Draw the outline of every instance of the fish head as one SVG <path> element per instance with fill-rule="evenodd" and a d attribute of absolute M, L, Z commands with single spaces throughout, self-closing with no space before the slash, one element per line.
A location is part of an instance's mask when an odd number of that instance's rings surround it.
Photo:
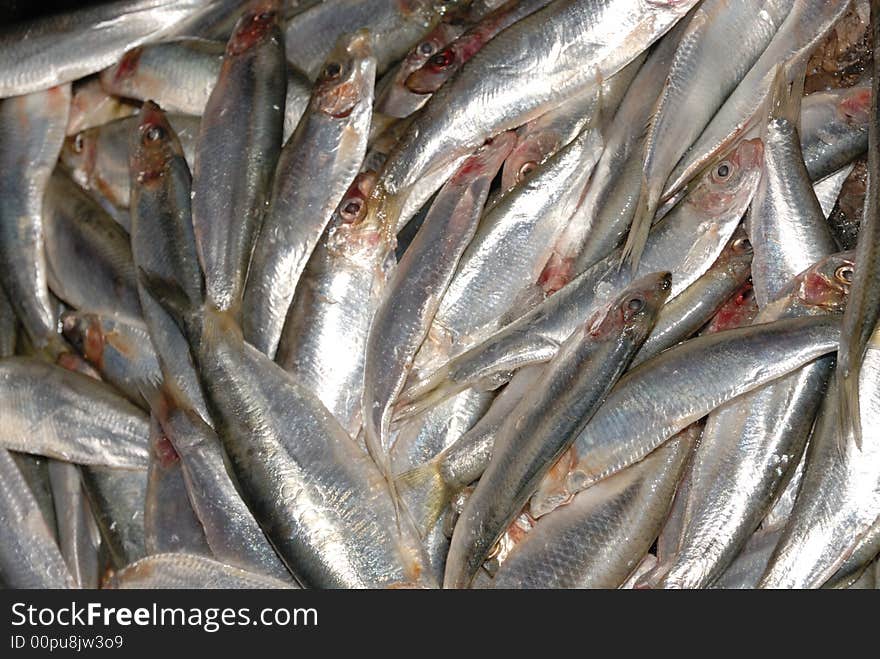
<path fill-rule="evenodd" d="M 352 34 L 342 36 L 329 56 L 315 84 L 312 101 L 317 111 L 334 118 L 347 118 L 359 104 L 372 104 L 372 92 L 376 70 L 376 60 L 373 54 L 369 30 L 362 29 Z"/>
<path fill-rule="evenodd" d="M 365 171 L 357 175 L 340 202 L 329 225 L 327 233 L 327 248 L 331 253 L 349 258 L 355 258 L 361 254 L 371 254 L 379 243 L 382 237 L 379 227 L 366 221 L 368 214 L 368 201 L 377 181 L 377 174 L 373 171 Z"/>
<path fill-rule="evenodd" d="M 281 39 L 281 23 L 280 0 L 252 0 L 235 26 L 226 48 L 226 55 L 230 57 L 240 55 L 253 49 L 270 39 Z"/>
<path fill-rule="evenodd" d="M 146 185 L 159 180 L 167 171 L 174 159 L 183 160 L 183 151 L 176 134 L 171 127 L 163 111 L 153 101 L 146 101 L 142 107 L 139 124 L 134 134 L 130 150 L 130 168 L 139 183 Z"/>
<path fill-rule="evenodd" d="M 100 78 L 106 89 L 111 90 L 122 90 L 127 89 L 130 80 L 134 78 L 139 69 L 140 62 L 144 49 L 141 45 L 129 50 L 123 55 L 117 64 L 106 69 L 101 73 Z"/>
<path fill-rule="evenodd" d="M 556 131 L 544 130 L 539 130 L 521 136 L 515 148 L 505 162 L 502 177 L 502 189 L 507 190 L 521 183 L 533 174 L 548 155 L 556 151 L 560 145 L 560 136 Z"/>
<path fill-rule="evenodd" d="M 758 312 L 757 302 L 755 298 L 753 285 L 751 281 L 747 281 L 741 287 L 715 314 L 704 332 L 713 333 L 750 325 Z"/>
<path fill-rule="evenodd" d="M 744 211 L 754 193 L 761 175 L 763 160 L 763 142 L 757 138 L 740 141 L 734 148 L 704 171 L 693 191 L 686 197 L 686 203 L 693 205 L 701 212 L 710 217 L 717 217 L 732 212 L 739 214 Z"/>
<path fill-rule="evenodd" d="M 103 362 L 105 342 L 103 328 L 99 318 L 93 314 L 69 311 L 62 314 L 60 321 L 62 333 L 65 337 L 89 363 L 101 369 Z"/>
<path fill-rule="evenodd" d="M 420 68 L 412 72 L 405 81 L 405 85 L 409 91 L 418 94 L 431 94 L 438 90 L 445 82 L 461 65 L 461 56 L 455 44 L 451 44 L 430 57 Z"/>
<path fill-rule="evenodd" d="M 61 151 L 60 160 L 68 169 L 73 179 L 83 187 L 89 188 L 95 169 L 97 154 L 97 129 L 86 129 L 66 138 Z"/>
<path fill-rule="evenodd" d="M 843 313 L 853 281 L 855 266 L 855 251 L 849 251 L 831 255 L 821 260 L 796 277 L 793 283 L 794 292 L 799 302 L 820 313 L 826 312 Z"/>
<path fill-rule="evenodd" d="M 871 114 L 871 89 L 868 87 L 856 87 L 851 89 L 837 105 L 836 110 L 843 121 L 849 125 L 867 127 Z"/>
<path fill-rule="evenodd" d="M 656 272 L 644 276 L 636 280 L 605 309 L 586 325 L 592 338 L 599 339 L 607 337 L 625 336 L 638 342 L 643 341 L 651 331 L 662 308 L 669 296 L 672 286 L 672 276 L 670 272 Z"/>
<path fill-rule="evenodd" d="M 718 264 L 723 266 L 730 272 L 736 272 L 749 269 L 751 264 L 753 253 L 753 248 L 747 233 L 741 225 L 735 231 L 722 252 L 718 258 Z"/>

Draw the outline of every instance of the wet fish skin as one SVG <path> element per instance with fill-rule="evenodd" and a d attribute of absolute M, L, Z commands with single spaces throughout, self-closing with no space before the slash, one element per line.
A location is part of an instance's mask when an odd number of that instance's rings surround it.
<path fill-rule="evenodd" d="M 82 588 L 94 589 L 98 587 L 99 577 L 99 559 L 98 546 L 95 541 L 98 536 L 97 526 L 82 487 L 79 466 L 51 459 L 48 466 L 58 524 L 58 545 L 77 587 Z"/>
<path fill-rule="evenodd" d="M 378 587 L 419 583 L 424 576 L 424 556 L 415 530 L 404 516 L 398 516 L 387 483 L 372 460 L 350 438 L 317 398 L 262 353 L 245 343 L 230 316 L 209 306 L 192 306 L 174 285 L 143 271 L 143 280 L 182 326 L 188 338 L 219 435 L 245 501 L 290 570 L 301 584 L 308 587 Z"/>
<path fill-rule="evenodd" d="M 0 141 L 3 145 L 0 163 L 3 173 L 0 183 L 0 281 L 32 344 L 39 349 L 53 343 L 55 319 L 47 288 L 47 267 L 44 252 L 43 202 L 51 173 L 59 154 L 68 118 L 71 91 L 69 85 L 62 85 L 45 91 L 0 101 Z"/>
<path fill-rule="evenodd" d="M 366 151 L 375 78 L 375 60 L 369 47 L 369 35 L 364 31 L 342 38 L 330 56 L 323 72 L 317 81 L 307 110 L 295 133 L 281 151 L 271 188 L 268 210 L 254 246 L 243 302 L 243 328 L 245 339 L 270 357 L 274 357 L 297 284 L 310 256 L 343 196 L 357 174 Z"/>
<path fill-rule="evenodd" d="M 710 320 L 720 308 L 749 279 L 753 250 L 744 229 L 739 228 L 734 233 L 724 250 L 709 270 L 681 293 L 663 307 L 650 335 L 632 361 L 631 368 L 654 356 L 694 334 Z"/>
<path fill-rule="evenodd" d="M 131 401 L 144 409 L 148 409 L 149 392 L 161 386 L 162 374 L 146 325 L 138 323 L 120 321 L 110 315 L 70 311 L 62 314 L 60 321 L 64 336 L 98 371 L 104 380 L 112 384 Z"/>
<path fill-rule="evenodd" d="M 833 357 L 826 356 L 793 373 L 728 403 L 710 414 L 691 471 L 691 482 L 685 507 L 685 518 L 677 552 L 661 585 L 667 588 L 700 588 L 709 586 L 732 561 L 768 511 L 800 460 L 833 369 Z M 779 298 L 759 312 L 756 323 L 815 314 L 842 313 L 850 287 L 842 273 L 853 269 L 852 253 L 828 257 L 794 279 Z"/>
<path fill-rule="evenodd" d="M 829 580 L 824 583 L 822 588 L 849 588 L 859 579 L 860 575 L 871 570 L 871 561 L 877 556 L 880 549 L 880 517 L 860 539 L 858 543 L 848 557 Z"/>
<path fill-rule="evenodd" d="M 137 107 L 109 94 L 102 87 L 99 78 L 88 78 L 74 84 L 73 88 L 66 134 L 72 136 L 82 131 L 99 126 L 136 113 Z"/>
<path fill-rule="evenodd" d="M 575 93 L 616 73 L 676 23 L 695 3 L 688 0 L 670 5 L 641 5 L 633 12 L 631 3 L 601 0 L 586 3 L 565 0 L 552 4 L 513 25 L 487 44 L 452 80 L 433 96 L 390 157 L 371 201 L 371 213 L 393 215 L 401 226 L 415 210 L 407 206 L 407 196 L 428 196 L 448 178 L 451 164 L 493 135 L 522 124 L 544 113 Z M 430 185 L 416 194 L 415 182 L 429 177 Z"/>
<path fill-rule="evenodd" d="M 568 469 L 559 468 L 554 479 L 546 478 L 531 502 L 532 514 L 538 516 L 547 513 L 573 494 L 637 461 L 677 432 L 727 401 L 788 373 L 834 349 L 839 335 L 839 320 L 830 315 L 782 320 L 695 338 L 669 349 L 626 374 L 575 442 Z M 684 396 L 682 386 L 690 393 Z"/>
<path fill-rule="evenodd" d="M 170 552 L 188 553 L 213 557 L 203 528 L 190 502 L 179 456 L 160 425 L 155 413 L 150 415 L 150 451 L 144 512 L 145 547 L 148 555 Z"/>
<path fill-rule="evenodd" d="M 296 587 L 291 583 L 248 571 L 202 556 L 178 553 L 153 554 L 129 564 L 114 575 L 108 586 L 114 589 L 286 589 Z"/>
<path fill-rule="evenodd" d="M 76 583 L 64 560 L 40 510 L 38 503 L 8 450 L 2 449 L 0 454 L 0 517 L 4 530 L 0 545 L 0 577 L 7 588 L 44 588 L 63 589 L 76 587 Z"/>
<path fill-rule="evenodd" d="M 692 445 L 699 433 L 698 429 L 675 437 L 640 462 L 580 493 L 567 505 L 540 519 L 515 548 L 496 574 L 493 588 L 618 588 L 647 553 L 670 506 L 676 485 L 681 475 Z"/>
<path fill-rule="evenodd" d="M 713 584 L 711 587 L 717 589 L 755 589 L 765 569 L 782 532 L 782 528 L 770 528 L 772 529 L 758 531 L 751 536 L 739 554 L 730 565 Z"/>
<path fill-rule="evenodd" d="M 204 272 L 208 298 L 221 310 L 231 309 L 239 317 L 249 261 L 255 240 L 266 213 L 273 173 L 281 148 L 284 102 L 286 90 L 285 62 L 277 0 L 253 0 L 238 23 L 227 45 L 219 77 L 205 108 L 197 140 L 192 195 L 192 216 L 199 259 Z"/>
<path fill-rule="evenodd" d="M 6 294 L 0 286 L 0 358 L 7 357 L 15 354 L 18 328 L 19 323 L 14 310 Z"/>
<path fill-rule="evenodd" d="M 140 123 L 140 116 L 134 116 L 111 122 L 102 126 L 81 131 L 66 139 L 61 154 L 61 161 L 68 169 L 73 179 L 83 188 L 94 191 L 119 208 L 128 208 L 130 203 L 129 148 L 132 134 Z M 195 140 L 199 129 L 199 118 L 187 115 L 173 115 L 170 119 L 181 142 L 189 165 L 193 164 Z"/>
<path fill-rule="evenodd" d="M 860 159 L 855 165 L 852 171 L 843 185 L 838 196 L 836 205 L 828 217 L 828 221 L 837 242 L 841 249 L 854 249 L 857 244 L 859 228 L 863 218 L 866 205 L 865 198 L 867 191 L 867 167 L 864 159 Z"/>
<path fill-rule="evenodd" d="M 376 461 L 384 464 L 387 451 L 392 407 L 404 385 L 407 375 L 441 305 L 441 300 L 457 272 L 457 267 L 474 236 L 493 180 L 514 144 L 514 134 L 506 133 L 498 136 L 466 160 L 460 169 L 440 191 L 412 243 L 401 259 L 384 292 L 371 324 L 366 349 L 364 396 L 363 401 L 365 435 L 368 449 Z"/>
<path fill-rule="evenodd" d="M 546 471 L 571 444 L 599 407 L 650 332 L 661 308 L 671 291 L 671 273 L 663 272 L 649 275 L 636 281 L 606 308 L 586 320 L 561 346 L 558 354 L 546 367 L 532 394 L 523 398 L 500 429 L 489 464 L 466 503 L 453 532 L 444 578 L 444 588 L 466 588 L 496 542 L 534 492 Z"/>
<path fill-rule="evenodd" d="M 429 402 L 438 400 L 474 382 L 499 386 L 510 371 L 528 364 L 548 360 L 582 318 L 593 312 L 612 295 L 626 287 L 634 276 L 630 268 L 619 268 L 620 252 L 615 252 L 581 274 L 552 296 L 481 342 L 408 387 L 401 397 L 401 415 Z M 673 273 L 671 300 L 700 277 L 712 264 L 734 231 L 751 198 L 759 179 L 762 154 L 761 141 L 749 140 L 740 144 L 735 151 L 716 166 L 728 168 L 728 175 L 719 181 L 715 176 L 715 167 L 706 174 L 700 186 L 659 223 L 651 233 L 636 276 L 667 269 Z"/>
<path fill-rule="evenodd" d="M 859 382 L 860 364 L 864 358 L 871 335 L 880 320 L 880 296 L 876 295 L 880 287 L 880 200 L 876 191 L 880 185 L 880 107 L 877 102 L 880 91 L 880 56 L 873 61 L 870 119 L 868 129 L 868 179 L 863 219 L 860 225 L 856 254 L 857 265 L 853 278 L 850 301 L 844 314 L 840 346 L 837 357 L 837 374 L 839 394 L 839 404 L 838 419 L 841 424 L 841 430 L 855 438 L 856 443 L 860 444 L 861 433 L 859 403 Z M 871 32 L 874 46 L 880 43 L 880 6 L 875 2 L 871 2 Z"/>
<path fill-rule="evenodd" d="M 759 584 L 758 588 L 818 588 L 834 575 L 876 521 L 880 507 L 880 486 L 876 468 L 879 442 L 877 432 L 880 425 L 877 420 L 879 395 L 877 374 L 880 360 L 876 333 L 871 339 L 860 375 L 860 385 L 862 441 L 859 448 L 851 435 L 843 439 L 839 434 L 837 381 L 832 379 L 809 447 L 802 484 L 790 517 L 768 566 Z"/>
<path fill-rule="evenodd" d="M 824 216 L 828 220 L 837 203 L 844 185 L 855 167 L 855 162 L 850 164 L 833 173 L 820 182 L 813 185 L 813 190 L 818 200 Z M 829 225 L 834 235 L 835 241 L 839 247 L 843 248 L 839 237 L 836 233 L 834 224 L 829 221 Z M 844 249 L 850 249 L 853 247 L 848 247 Z"/>
<path fill-rule="evenodd" d="M 118 315 L 120 318 L 141 319 L 141 310 L 137 294 L 136 277 L 128 233 L 100 207 L 96 201 L 59 168 L 51 176 L 44 203 L 43 220 L 49 284 L 52 291 L 72 307 Z"/>
<path fill-rule="evenodd" d="M 276 355 L 276 362 L 316 395 L 352 438 L 356 436 L 362 421 L 361 407 L 367 339 L 372 318 L 393 265 L 386 244 L 378 235 L 379 228 L 365 225 L 366 200 L 376 179 L 376 172 L 369 171 L 358 175 L 346 193 L 304 270 L 283 330 Z"/>
<path fill-rule="evenodd" d="M 136 266 L 178 282 L 192 302 L 199 303 L 204 299 L 204 281 L 196 255 L 195 238 L 191 217 L 191 175 L 184 158 L 182 147 L 164 113 L 153 102 L 145 102 L 140 115 L 141 123 L 131 135 L 130 159 L 132 224 L 131 245 Z M 187 341 L 174 320 L 138 281 L 137 292 L 164 381 L 206 421 L 210 423 L 210 418 Z"/>
<path fill-rule="evenodd" d="M 623 257 L 638 261 L 667 180 L 676 164 L 765 50 L 793 5 L 793 0 L 730 2 L 726 0 L 706 0 L 695 12 L 679 44 L 650 122 L 645 141 L 641 196 L 623 252 Z M 738 57 L 729 57 L 728 53 L 735 48 Z M 681 116 L 688 116 L 688 121 L 682 121 Z"/>
<path fill-rule="evenodd" d="M 211 0 L 120 0 L 115 2 L 46 17 L 7 26 L 0 34 L 0 50 L 3 54 L 0 64 L 0 98 L 38 92 L 96 72 L 113 63 L 127 50 L 149 40 L 158 39 L 186 27 L 186 22 L 210 5 Z"/>
<path fill-rule="evenodd" d="M 144 413 L 105 385 L 90 378 L 33 358 L 15 357 L 0 361 L 0 388 L 5 392 L 0 398 L 3 422 L 2 444 L 4 448 L 47 456 L 80 464 L 101 465 L 120 468 L 144 468 L 147 463 L 147 419 Z"/>

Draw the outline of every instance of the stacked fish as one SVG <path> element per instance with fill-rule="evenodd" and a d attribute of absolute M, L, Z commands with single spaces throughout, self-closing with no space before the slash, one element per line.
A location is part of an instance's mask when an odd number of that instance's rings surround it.
<path fill-rule="evenodd" d="M 876 105 L 880 0 L 249 0 L 119 0 L 2 29 L 0 47 L 0 579 L 7 587 L 374 588 L 800 588 L 880 586 L 880 127 Z"/>

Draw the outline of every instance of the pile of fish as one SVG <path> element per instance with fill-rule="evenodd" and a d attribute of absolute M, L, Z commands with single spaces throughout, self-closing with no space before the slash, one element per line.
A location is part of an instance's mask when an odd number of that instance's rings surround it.
<path fill-rule="evenodd" d="M 880 0 L 119 0 L 0 29 L 0 582 L 12 588 L 756 588 L 880 587 L 880 133 L 877 107 Z"/>

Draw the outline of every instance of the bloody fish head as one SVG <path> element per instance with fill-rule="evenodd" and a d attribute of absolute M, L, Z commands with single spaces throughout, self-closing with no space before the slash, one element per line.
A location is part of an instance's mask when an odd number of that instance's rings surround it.
<path fill-rule="evenodd" d="M 796 279 L 796 289 L 798 298 L 806 304 L 824 311 L 835 312 L 843 312 L 849 293 L 853 279 L 855 266 L 855 251 L 849 251 L 832 255 L 818 262 L 799 275 Z"/>
<path fill-rule="evenodd" d="M 740 201 L 743 195 L 751 195 L 760 176 L 763 162 L 763 142 L 757 138 L 742 141 L 722 158 L 709 167 L 694 190 L 687 198 L 686 203 L 696 205 L 705 215 L 718 216 Z"/>
<path fill-rule="evenodd" d="M 279 0 L 255 0 L 249 6 L 237 23 L 227 45 L 226 52 L 227 56 L 237 56 L 253 48 L 273 36 L 280 37 Z"/>
<path fill-rule="evenodd" d="M 316 82 L 313 94 L 314 103 L 319 111 L 334 118 L 344 118 L 349 116 L 359 102 L 364 100 L 365 79 L 374 68 L 370 34 L 367 30 L 360 30 L 352 35 L 347 35 L 342 37 L 327 60 Z"/>
<path fill-rule="evenodd" d="M 147 183 L 163 176 L 171 160 L 175 157 L 183 158 L 182 148 L 177 137 L 159 106 L 151 101 L 146 101 L 142 107 L 139 126 L 135 132 L 134 142 L 131 148 L 131 167 L 133 172 L 137 172 L 137 178 L 140 183 Z"/>

